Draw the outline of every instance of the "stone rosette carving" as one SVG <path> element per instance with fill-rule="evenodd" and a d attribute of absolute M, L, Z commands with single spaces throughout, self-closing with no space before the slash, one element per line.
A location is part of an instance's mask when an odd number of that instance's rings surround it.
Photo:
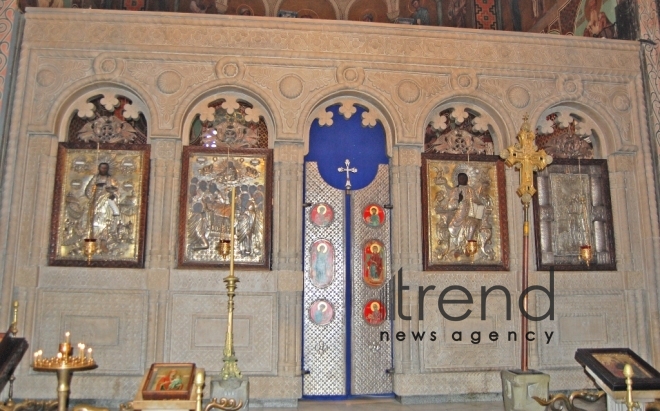
<path fill-rule="evenodd" d="M 507 89 L 507 99 L 515 108 L 522 109 L 528 106 L 531 98 L 530 93 L 526 87 L 516 84 Z"/>
<path fill-rule="evenodd" d="M 452 73 L 451 81 L 451 85 L 454 90 L 458 90 L 462 92 L 471 92 L 477 89 L 478 85 L 478 79 L 475 70 L 460 70 Z"/>
<path fill-rule="evenodd" d="M 298 97 L 302 94 L 303 90 L 303 82 L 298 76 L 290 74 L 282 78 L 279 83 L 279 90 L 281 94 L 285 97 L 289 99 L 294 99 Z"/>
<path fill-rule="evenodd" d="M 582 81 L 580 78 L 574 76 L 560 75 L 557 79 L 557 88 L 560 92 L 568 97 L 575 99 L 579 97 L 583 94 L 584 88 Z"/>
<path fill-rule="evenodd" d="M 244 67 L 243 63 L 235 58 L 222 58 L 217 62 L 215 67 L 216 75 L 219 79 L 241 79 L 244 72 Z"/>
<path fill-rule="evenodd" d="M 363 83 L 365 75 L 363 68 L 350 65 L 350 64 L 342 63 L 337 69 L 337 79 L 338 83 L 343 83 L 353 85 L 355 85 Z"/>

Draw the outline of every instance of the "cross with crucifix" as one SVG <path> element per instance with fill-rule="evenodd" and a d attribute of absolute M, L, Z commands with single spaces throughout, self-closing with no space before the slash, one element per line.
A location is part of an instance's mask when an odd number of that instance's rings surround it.
<path fill-rule="evenodd" d="M 519 142 L 509 147 L 499 155 L 505 160 L 505 164 L 520 171 L 520 184 L 516 192 L 521 199 L 523 206 L 523 214 L 524 218 L 523 231 L 522 280 L 522 290 L 526 290 L 528 286 L 529 246 L 529 227 L 528 210 L 532 197 L 536 192 L 533 180 L 533 172 L 542 170 L 552 162 L 552 157 L 546 154 L 543 149 L 539 150 L 535 143 L 535 134 L 531 130 L 527 113 L 523 118 L 523 123 L 517 137 Z M 522 372 L 528 372 L 528 342 L 526 338 L 521 338 L 521 368 Z M 521 315 L 521 335 L 526 336 L 528 328 L 528 317 Z M 524 294 L 521 312 L 528 313 L 528 294 Z"/>
<path fill-rule="evenodd" d="M 351 168 L 350 165 L 350 160 L 346 159 L 345 162 L 345 167 L 339 167 L 338 170 L 340 172 L 345 172 L 346 174 L 346 181 L 345 188 L 347 191 L 351 189 L 350 177 L 350 173 L 357 173 L 357 168 Z"/>

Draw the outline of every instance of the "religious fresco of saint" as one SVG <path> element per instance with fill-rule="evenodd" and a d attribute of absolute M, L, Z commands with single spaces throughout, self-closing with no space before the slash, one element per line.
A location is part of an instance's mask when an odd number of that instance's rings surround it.
<path fill-rule="evenodd" d="M 617 5 L 617 0 L 583 0 L 577 12 L 574 35 L 578 36 L 606 38 L 616 38 L 616 15 L 615 8 Z"/>
<path fill-rule="evenodd" d="M 362 213 L 364 221 L 367 226 L 377 228 L 383 225 L 385 221 L 385 211 L 380 205 L 376 204 L 369 204 L 365 206 Z"/>
<path fill-rule="evenodd" d="M 385 271 L 385 249 L 383 243 L 378 240 L 368 240 L 363 247 L 363 279 L 365 284 L 372 287 L 379 287 L 384 283 L 386 274 Z"/>
<path fill-rule="evenodd" d="M 311 269 L 309 275 L 311 282 L 318 288 L 326 288 L 333 282 L 334 276 L 334 246 L 327 240 L 318 240 L 313 243 L 310 250 L 311 262 Z"/>
<path fill-rule="evenodd" d="M 424 266 L 426 270 L 507 270 L 509 265 L 508 252 L 508 231 L 503 163 L 495 156 L 476 156 L 437 154 L 424 154 L 422 158 L 422 209 L 424 224 L 423 238 L 424 246 Z M 478 249 L 474 255 L 469 255 L 466 248 L 468 241 L 476 241 Z"/>
<path fill-rule="evenodd" d="M 313 205 L 310 212 L 310 222 L 316 226 L 321 227 L 325 227 L 330 225 L 334 220 L 334 211 L 332 207 L 327 203 L 319 203 Z"/>
<path fill-rule="evenodd" d="M 149 145 L 140 145 L 97 144 L 93 143 L 59 143 L 55 189 L 52 216 L 49 265 L 105 267 L 142 267 L 144 262 L 144 250 L 149 170 Z M 83 250 L 84 239 L 96 239 L 97 248 L 94 254 L 88 259 Z"/>
<path fill-rule="evenodd" d="M 367 324 L 376 326 L 381 324 L 385 321 L 386 317 L 386 310 L 385 306 L 381 300 L 374 299 L 368 301 L 364 306 L 363 312 L 363 316 Z"/>
<path fill-rule="evenodd" d="M 311 305 L 308 312 L 310 320 L 312 323 L 320 326 L 324 326 L 331 323 L 334 319 L 334 307 L 328 300 L 324 299 L 319 299 L 314 302 Z"/>
<path fill-rule="evenodd" d="M 235 254 L 235 263 L 237 267 L 257 267 L 269 269 L 270 263 L 270 238 L 272 191 L 272 151 L 267 149 L 217 149 L 187 146 L 184 150 L 183 157 L 180 202 L 179 231 L 179 265 L 183 267 L 207 267 L 227 265 L 229 260 L 223 260 L 216 248 L 219 241 L 229 239 L 231 227 L 231 189 L 235 186 L 235 221 L 234 226 Z"/>

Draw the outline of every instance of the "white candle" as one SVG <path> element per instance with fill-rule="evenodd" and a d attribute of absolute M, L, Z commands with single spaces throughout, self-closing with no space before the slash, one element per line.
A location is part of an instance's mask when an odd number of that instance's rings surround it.
<path fill-rule="evenodd" d="M 61 360 L 62 358 L 62 353 L 60 352 L 58 352 L 57 355 L 58 360 Z"/>
<path fill-rule="evenodd" d="M 65 343 L 69 344 L 70 342 L 70 332 L 67 331 L 65 334 Z"/>
<path fill-rule="evenodd" d="M 88 351 L 88 358 L 90 361 L 93 360 L 92 353 L 92 348 L 89 348 Z"/>

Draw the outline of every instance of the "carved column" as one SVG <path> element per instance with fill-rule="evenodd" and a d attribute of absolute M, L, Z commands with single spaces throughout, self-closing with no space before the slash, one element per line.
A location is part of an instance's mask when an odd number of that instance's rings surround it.
<path fill-rule="evenodd" d="M 273 270 L 302 270 L 302 197 L 303 163 L 302 144 L 286 143 L 288 144 L 276 144 L 274 151 L 274 189 L 273 260 Z"/>
<path fill-rule="evenodd" d="M 410 146 L 408 147 L 398 147 L 394 149 L 391 171 L 393 214 L 392 230 L 394 234 L 392 238 L 392 269 L 394 273 L 401 267 L 404 271 L 420 271 L 422 267 L 422 239 L 421 192 L 421 147 Z"/>
<path fill-rule="evenodd" d="M 148 249 L 146 267 L 153 268 L 168 268 L 173 257 L 174 244 L 177 238 L 176 225 L 178 208 L 174 199 L 178 199 L 179 187 L 175 182 L 180 174 L 180 144 L 179 140 L 152 138 L 151 163 L 151 173 L 148 210 L 149 217 L 148 228 L 150 232 L 148 236 L 149 245 Z"/>
<path fill-rule="evenodd" d="M 278 376 L 294 376 L 299 375 L 302 367 L 301 361 L 302 343 L 302 291 L 303 285 L 302 278 L 298 272 L 278 272 L 278 321 L 279 337 Z"/>
<path fill-rule="evenodd" d="M 633 237 L 639 238 L 639 225 L 631 224 L 628 218 L 628 213 L 636 209 L 637 202 L 635 193 L 629 190 L 628 184 L 631 183 L 632 174 L 631 174 L 634 157 L 630 155 L 613 154 L 608 159 L 608 164 L 612 205 L 612 209 L 615 237 L 617 269 L 620 271 L 630 271 L 634 270 L 634 261 L 635 257 L 634 253 L 633 242 L 639 241 Z"/>
<path fill-rule="evenodd" d="M 31 136 L 29 140 L 25 174 L 23 180 L 21 203 L 21 213 L 18 222 L 20 226 L 18 238 L 16 240 L 15 269 L 14 286 L 36 287 L 38 267 L 47 264 L 47 258 L 51 218 L 53 177 L 55 170 L 57 148 L 57 138 L 52 135 Z"/>

